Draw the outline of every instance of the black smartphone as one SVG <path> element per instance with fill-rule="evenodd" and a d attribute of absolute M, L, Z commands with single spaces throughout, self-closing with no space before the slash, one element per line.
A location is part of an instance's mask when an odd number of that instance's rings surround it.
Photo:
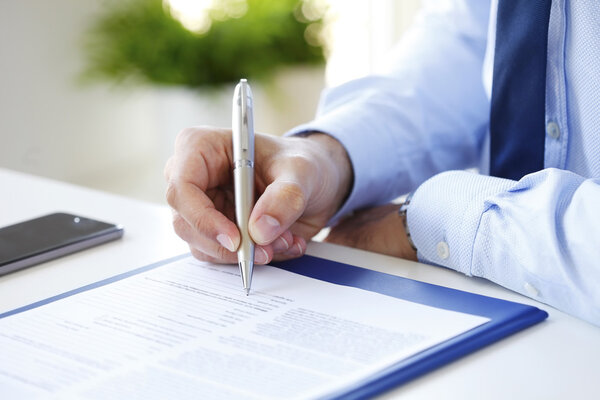
<path fill-rule="evenodd" d="M 54 213 L 1 228 L 0 229 L 0 275 L 2 275 L 72 253 L 122 237 L 123 233 L 122 226 L 99 221 L 92 219 L 66 213 Z"/>

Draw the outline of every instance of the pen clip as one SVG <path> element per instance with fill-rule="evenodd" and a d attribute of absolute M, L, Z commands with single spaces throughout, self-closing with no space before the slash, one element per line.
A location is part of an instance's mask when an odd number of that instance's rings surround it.
<path fill-rule="evenodd" d="M 248 105 L 247 82 L 244 78 L 240 82 L 240 96 L 241 118 L 241 139 L 240 143 L 242 151 L 248 151 L 250 146 L 250 137 L 248 115 Z"/>
<path fill-rule="evenodd" d="M 232 120 L 233 148 L 234 164 L 242 161 L 246 161 L 252 164 L 254 160 L 254 137 L 253 114 L 253 102 L 251 89 L 246 80 L 242 79 L 236 87 L 234 92 Z"/>

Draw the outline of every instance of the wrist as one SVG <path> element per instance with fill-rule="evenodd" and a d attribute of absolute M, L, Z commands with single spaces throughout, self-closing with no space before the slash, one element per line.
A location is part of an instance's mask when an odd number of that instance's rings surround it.
<path fill-rule="evenodd" d="M 327 134 L 319 132 L 309 132 L 301 135 L 306 140 L 313 141 L 322 152 L 321 157 L 325 160 L 325 164 L 329 164 L 329 173 L 334 189 L 334 197 L 332 202 L 332 206 L 331 216 L 337 212 L 348 197 L 352 188 L 354 175 L 351 161 L 345 148 L 337 139 Z M 330 185 L 326 190 L 332 190 Z"/>

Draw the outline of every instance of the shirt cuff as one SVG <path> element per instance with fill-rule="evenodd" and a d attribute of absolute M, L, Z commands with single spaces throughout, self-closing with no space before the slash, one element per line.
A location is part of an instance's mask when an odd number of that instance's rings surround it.
<path fill-rule="evenodd" d="M 474 242 L 482 214 L 487 209 L 486 199 L 507 190 L 514 185 L 516 181 L 481 175 L 464 171 L 448 171 L 434 176 L 422 184 L 414 193 L 407 215 L 407 224 L 414 243 L 418 250 L 418 257 L 420 261 L 443 266 L 459 271 L 468 275 L 472 275 L 471 268 Z"/>

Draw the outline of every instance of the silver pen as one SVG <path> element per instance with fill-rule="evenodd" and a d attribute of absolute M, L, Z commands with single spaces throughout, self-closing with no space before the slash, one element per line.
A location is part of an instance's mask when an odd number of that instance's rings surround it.
<path fill-rule="evenodd" d="M 235 210 L 237 224 L 241 235 L 241 242 L 237 252 L 238 261 L 243 285 L 247 296 L 250 291 L 254 262 L 254 244 L 248 232 L 249 219 L 254 203 L 254 137 L 253 114 L 252 94 L 246 79 L 241 79 L 234 92 L 232 117 L 233 163 Z"/>

